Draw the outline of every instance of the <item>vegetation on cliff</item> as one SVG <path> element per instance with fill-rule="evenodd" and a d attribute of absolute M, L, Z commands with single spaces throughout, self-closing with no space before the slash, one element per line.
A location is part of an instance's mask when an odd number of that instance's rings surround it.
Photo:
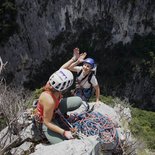
<path fill-rule="evenodd" d="M 0 43 L 1 45 L 8 40 L 8 39 L 17 29 L 16 17 L 17 11 L 16 9 L 15 2 L 14 0 L 1 0 L 0 3 L 0 35 L 1 33 L 0 38 Z"/>

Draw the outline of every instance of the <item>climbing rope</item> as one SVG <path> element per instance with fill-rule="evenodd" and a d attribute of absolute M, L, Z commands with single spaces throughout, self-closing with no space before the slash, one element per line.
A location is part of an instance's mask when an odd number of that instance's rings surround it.
<path fill-rule="evenodd" d="M 108 116 L 104 116 L 98 112 L 92 112 L 88 113 L 86 112 L 82 112 L 84 113 L 77 115 L 79 114 L 74 114 L 74 116 L 70 117 L 75 119 L 69 119 L 70 123 L 72 124 L 74 128 L 77 128 L 78 133 L 81 133 L 87 136 L 92 136 L 96 135 L 98 136 L 98 140 L 103 144 L 107 143 L 114 143 L 119 140 L 118 139 L 117 132 L 113 122 L 112 122 Z"/>
<path fill-rule="evenodd" d="M 101 113 L 97 112 L 86 112 L 86 111 L 80 114 L 74 113 L 75 114 L 70 114 L 69 118 L 64 118 L 64 117 L 60 119 L 61 121 L 61 125 L 64 125 L 63 128 L 67 127 L 69 129 L 73 128 L 77 130 L 76 131 L 75 137 L 79 138 L 83 136 L 81 135 L 90 136 L 97 136 L 97 140 L 99 140 L 102 145 L 104 149 L 102 150 L 105 150 L 104 146 L 106 145 L 104 144 L 112 144 L 112 149 L 116 149 L 120 142 L 119 143 L 119 139 L 117 131 L 114 124 L 111 120 L 107 115 L 102 115 Z"/>

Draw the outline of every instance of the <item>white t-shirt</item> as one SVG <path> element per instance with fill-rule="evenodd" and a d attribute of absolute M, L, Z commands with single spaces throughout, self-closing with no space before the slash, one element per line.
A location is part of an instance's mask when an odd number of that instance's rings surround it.
<path fill-rule="evenodd" d="M 90 76 L 86 77 L 83 81 L 82 79 L 87 75 L 83 75 L 83 70 L 82 72 L 77 78 L 80 82 L 81 80 L 80 85 L 84 88 L 90 88 L 91 85 L 89 84 L 91 83 L 93 86 L 97 86 L 98 84 L 98 82 L 95 76 L 96 75 L 92 75 L 92 78 L 90 79 L 90 83 L 88 82 L 88 77 Z M 77 66 L 73 68 L 76 70 L 77 74 L 81 71 L 83 67 L 81 66 Z"/>

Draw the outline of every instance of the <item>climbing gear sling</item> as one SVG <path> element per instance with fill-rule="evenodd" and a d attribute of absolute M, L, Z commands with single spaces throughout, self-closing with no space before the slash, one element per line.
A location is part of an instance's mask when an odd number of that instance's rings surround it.
<path fill-rule="evenodd" d="M 93 94 L 94 90 L 93 92 L 93 86 L 91 82 L 91 79 L 94 74 L 94 71 L 93 71 L 85 76 L 79 81 L 78 78 L 81 74 L 82 72 L 82 68 L 78 74 L 77 73 L 76 83 L 76 87 L 74 91 L 75 95 L 80 96 L 84 101 L 88 102 L 90 98 Z M 90 83 L 90 88 L 84 88 L 79 84 L 85 80 L 84 84 L 83 85 L 88 81 L 89 85 Z"/>

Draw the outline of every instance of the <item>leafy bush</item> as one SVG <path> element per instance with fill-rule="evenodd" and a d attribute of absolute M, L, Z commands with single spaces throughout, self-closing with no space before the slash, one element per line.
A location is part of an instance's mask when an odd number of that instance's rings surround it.
<path fill-rule="evenodd" d="M 137 137 L 141 139 L 142 139 L 142 141 L 146 142 L 148 148 L 151 149 L 155 149 L 155 114 L 154 112 L 144 111 L 146 110 L 141 110 L 136 108 L 132 108 L 132 120 L 130 124 L 131 132 Z"/>
<path fill-rule="evenodd" d="M 110 106 L 114 106 L 115 102 L 114 103 L 114 98 L 111 96 L 105 96 L 101 95 L 100 97 L 100 101 Z"/>
<path fill-rule="evenodd" d="M 32 108 L 32 103 L 33 105 L 34 100 L 38 99 L 40 95 L 43 90 L 43 88 L 39 88 L 41 89 L 36 89 L 36 90 L 32 92 L 32 94 L 31 99 L 30 97 L 26 104 L 28 108 Z"/>
<path fill-rule="evenodd" d="M 5 117 L 4 119 L 3 117 L 3 114 L 0 114 L 1 115 L 2 115 L 1 117 L 0 115 L 0 131 L 6 127 L 7 126 L 6 121 Z"/>

